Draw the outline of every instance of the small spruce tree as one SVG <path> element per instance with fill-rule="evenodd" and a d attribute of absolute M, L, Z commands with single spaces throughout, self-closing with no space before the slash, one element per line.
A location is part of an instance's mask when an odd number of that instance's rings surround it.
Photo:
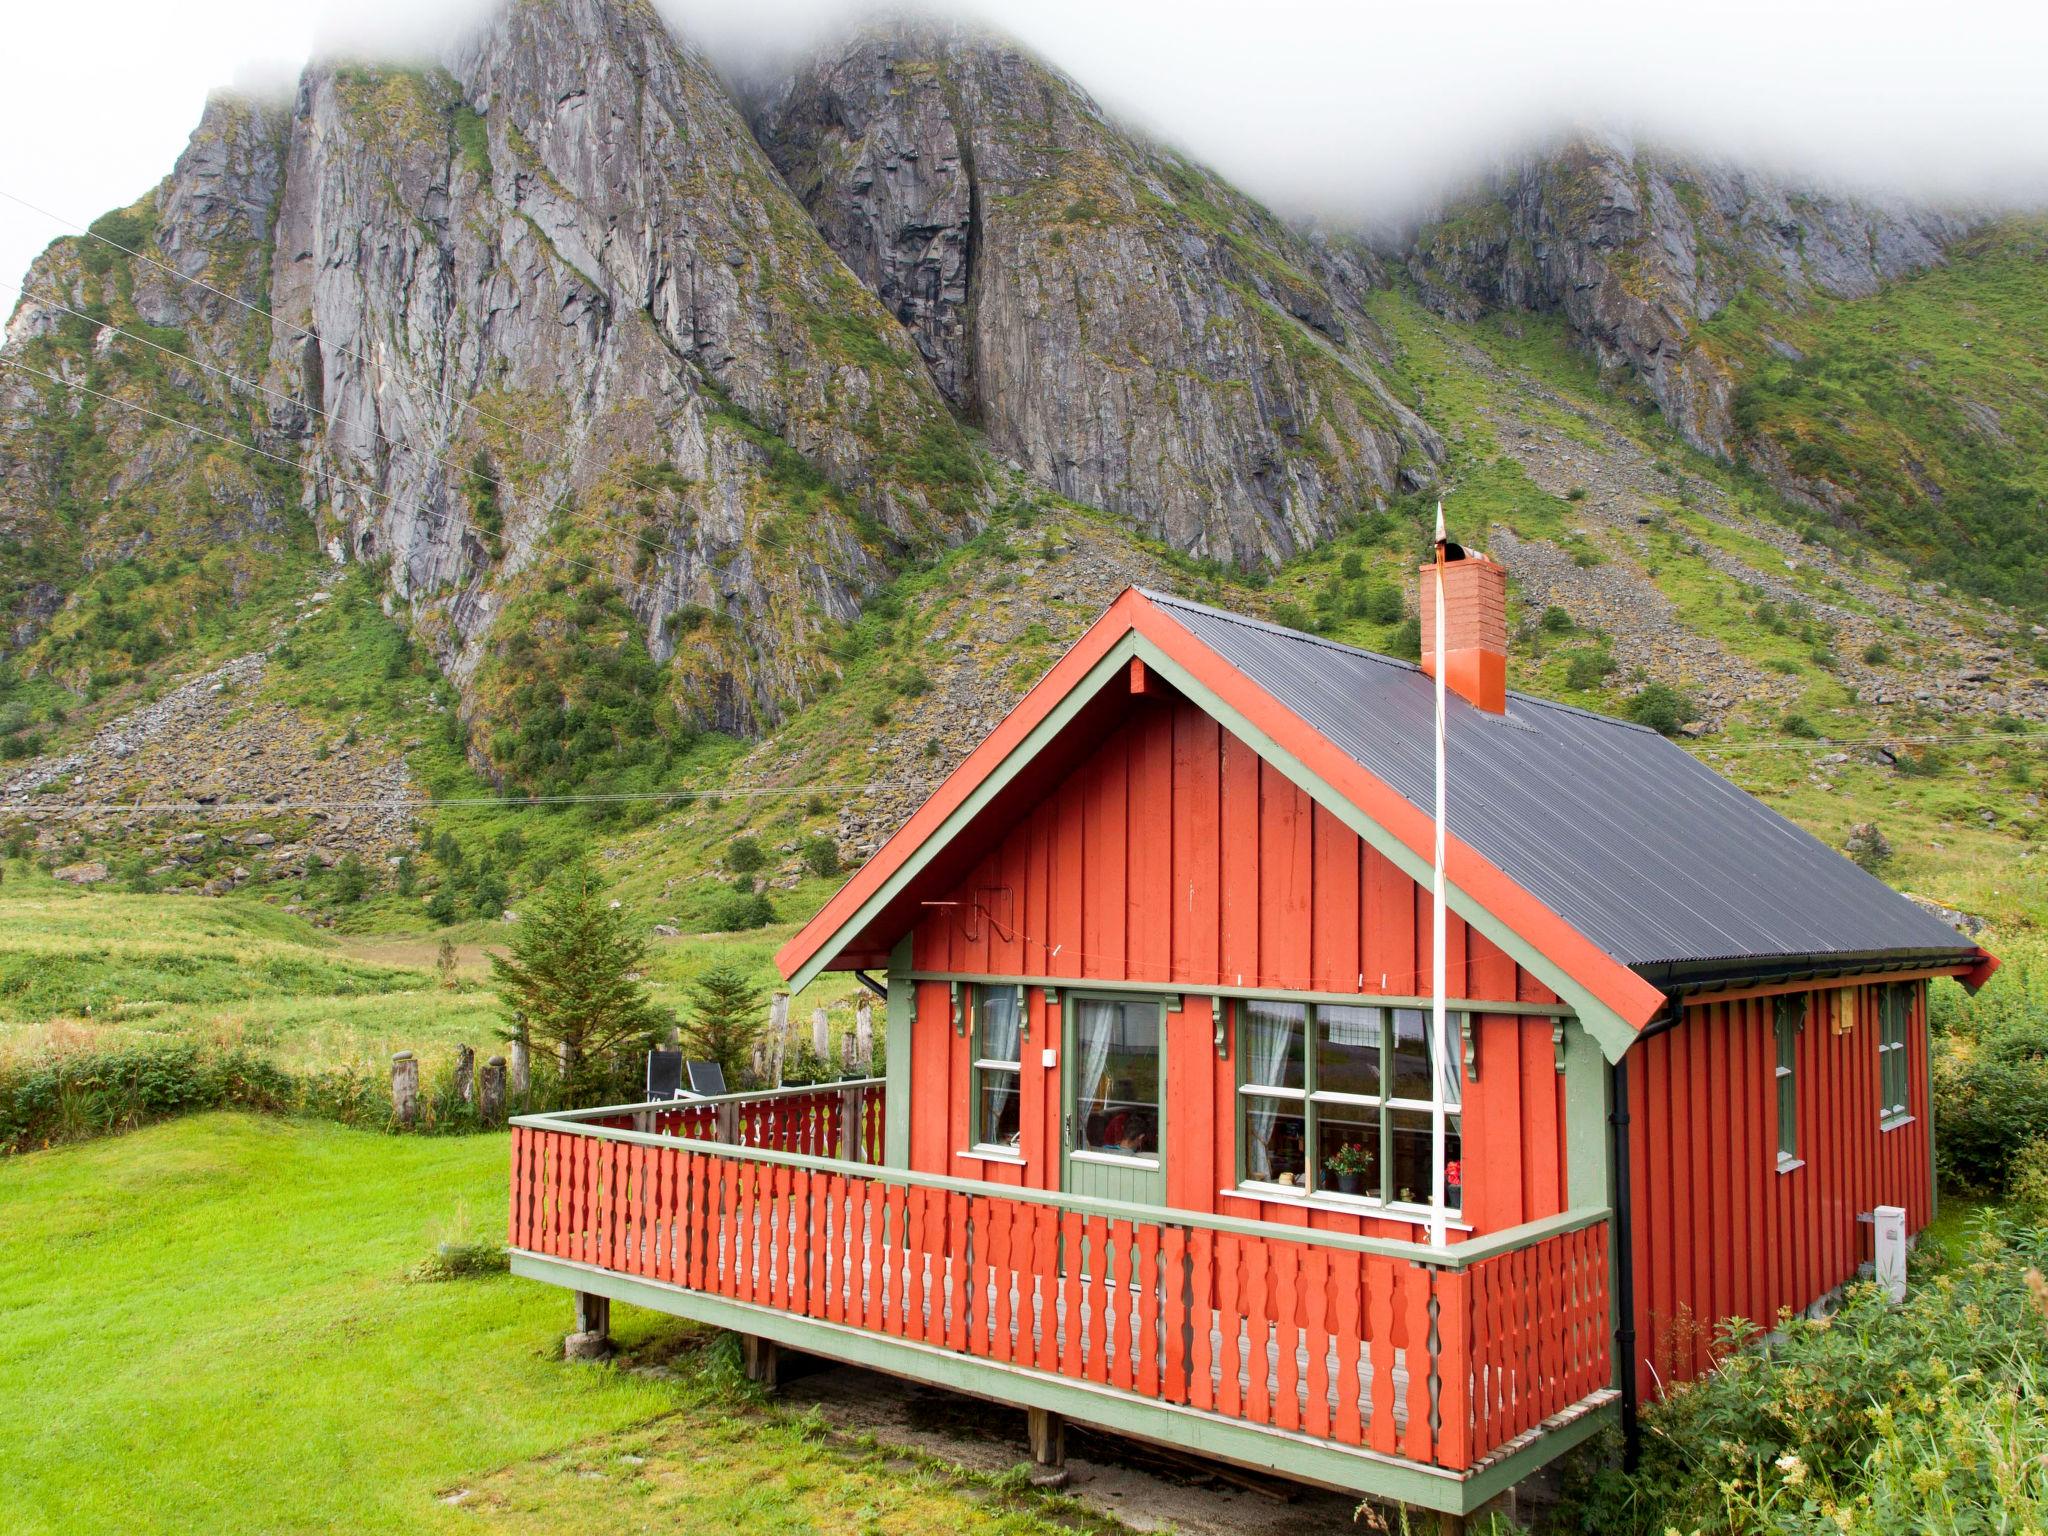
<path fill-rule="evenodd" d="M 735 965 L 719 963 L 703 972 L 689 984 L 686 993 L 687 1019 L 683 1027 L 684 1045 L 692 1059 L 716 1061 L 723 1068 L 728 1088 L 737 1090 L 750 1063 L 752 1050 L 763 1031 L 764 990 Z"/>
<path fill-rule="evenodd" d="M 594 874 L 575 868 L 558 877 L 514 929 L 509 954 L 491 956 L 493 979 L 509 1015 L 524 1022 L 524 1033 L 535 1049 L 551 1049 L 562 1066 L 565 1095 L 571 1103 L 580 1102 L 601 1085 L 613 1060 L 623 1052 L 643 1050 L 672 1023 L 672 1014 L 652 1001 L 638 977 L 648 949 L 631 914 L 609 901 Z"/>

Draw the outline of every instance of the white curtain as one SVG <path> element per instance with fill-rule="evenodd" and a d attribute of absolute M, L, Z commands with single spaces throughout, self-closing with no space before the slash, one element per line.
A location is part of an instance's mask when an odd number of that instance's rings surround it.
<path fill-rule="evenodd" d="M 1083 1053 L 1076 1094 L 1076 1110 L 1078 1117 L 1076 1146 L 1086 1149 L 1094 1144 L 1088 1128 L 1089 1106 L 1100 1102 L 1104 1097 L 1104 1074 L 1117 1023 L 1117 1004 L 1084 1000 L 1078 1003 L 1077 1032 Z"/>
<path fill-rule="evenodd" d="M 1252 1052 L 1247 1061 L 1247 1082 L 1258 1086 L 1278 1082 L 1303 1023 L 1300 1009 L 1256 1009 L 1251 1003 L 1243 1003 L 1244 1022 L 1253 1025 L 1248 1032 Z M 1274 1177 L 1270 1156 L 1270 1139 L 1281 1108 L 1281 1101 L 1256 1095 L 1248 1100 L 1248 1175 L 1264 1182 Z"/>
<path fill-rule="evenodd" d="M 1019 1018 L 1014 988 L 988 988 L 982 995 L 982 1030 L 981 1055 L 985 1060 L 1016 1061 L 1019 1056 Z"/>

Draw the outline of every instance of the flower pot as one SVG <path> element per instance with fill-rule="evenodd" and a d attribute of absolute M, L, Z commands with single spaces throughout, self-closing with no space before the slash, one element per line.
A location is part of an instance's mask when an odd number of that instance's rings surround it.
<path fill-rule="evenodd" d="M 1363 1175 L 1357 1172 L 1338 1172 L 1332 1174 L 1333 1184 L 1336 1193 L 1348 1195 L 1357 1195 L 1362 1193 Z"/>

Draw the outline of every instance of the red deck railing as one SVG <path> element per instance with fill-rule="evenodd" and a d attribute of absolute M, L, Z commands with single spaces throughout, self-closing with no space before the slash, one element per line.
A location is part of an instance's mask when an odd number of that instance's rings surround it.
<path fill-rule="evenodd" d="M 727 1111 L 719 1104 L 607 1113 L 604 1124 L 536 1116 L 513 1129 L 510 1240 L 513 1247 L 1330 1441 L 1462 1472 L 1611 1384 L 1605 1212 L 1583 1213 L 1447 1250 L 824 1162 L 811 1150 L 845 1137 L 847 1090 L 828 1087 L 777 1110 Z M 867 1127 L 880 1125 L 880 1088 L 861 1089 L 858 1141 L 872 1155 Z M 713 1146 L 721 1114 L 755 1140 L 751 1151 Z"/>

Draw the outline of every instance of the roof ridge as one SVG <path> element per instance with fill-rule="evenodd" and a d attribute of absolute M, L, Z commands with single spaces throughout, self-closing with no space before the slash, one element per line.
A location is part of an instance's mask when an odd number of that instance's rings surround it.
<path fill-rule="evenodd" d="M 1193 610 L 1222 621 L 1406 671 L 1428 675 L 1418 663 L 1394 657 L 1199 602 L 1187 598 L 1134 584 L 1134 589 L 1150 601 Z M 1615 727 L 1661 737 L 1661 733 L 1646 725 L 1518 690 L 1509 689 L 1506 696 L 1536 707 L 1559 711 Z"/>

